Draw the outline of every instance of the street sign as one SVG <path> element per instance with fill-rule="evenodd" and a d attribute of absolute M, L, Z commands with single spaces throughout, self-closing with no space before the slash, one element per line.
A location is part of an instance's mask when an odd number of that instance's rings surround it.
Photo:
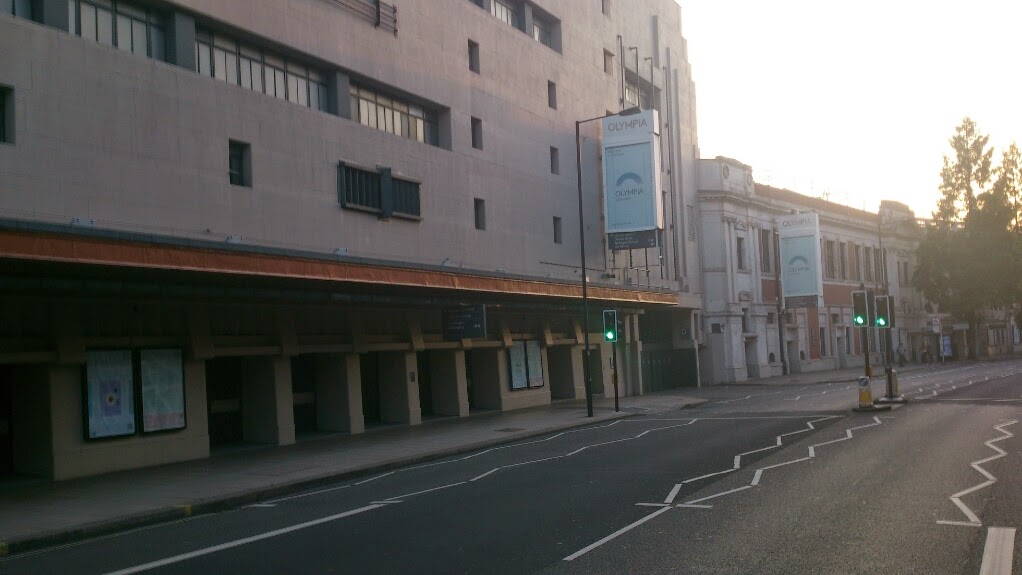
<path fill-rule="evenodd" d="M 649 248 L 657 247 L 657 229 L 634 232 L 628 232 L 612 233 L 608 234 L 609 246 L 612 251 Z"/>
<path fill-rule="evenodd" d="M 442 323 L 444 341 L 459 341 L 470 338 L 479 337 L 486 337 L 486 321 L 485 304 L 448 308 L 442 309 Z"/>
<path fill-rule="evenodd" d="M 943 357 L 950 357 L 952 354 L 952 343 L 951 336 L 942 336 L 942 345 L 941 352 Z"/>

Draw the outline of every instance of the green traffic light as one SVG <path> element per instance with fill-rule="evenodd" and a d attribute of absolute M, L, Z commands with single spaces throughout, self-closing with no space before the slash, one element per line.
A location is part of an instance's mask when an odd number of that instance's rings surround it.
<path fill-rule="evenodd" d="M 856 316 L 854 319 L 855 323 L 859 325 L 863 325 L 865 323 L 865 319 L 861 316 Z"/>
<path fill-rule="evenodd" d="M 877 324 L 880 326 L 886 326 L 887 324 L 886 320 L 883 318 L 878 318 L 877 320 Z"/>
<path fill-rule="evenodd" d="M 607 331 L 605 335 L 606 339 L 609 341 L 613 341 L 615 338 L 615 333 L 612 331 Z"/>

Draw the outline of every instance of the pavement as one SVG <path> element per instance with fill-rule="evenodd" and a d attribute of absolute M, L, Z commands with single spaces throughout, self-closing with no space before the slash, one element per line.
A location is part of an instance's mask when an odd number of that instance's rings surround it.
<path fill-rule="evenodd" d="M 621 412 L 614 412 L 614 398 L 595 398 L 593 417 L 586 417 L 585 400 L 555 401 L 552 405 L 509 412 L 484 412 L 464 418 L 437 418 L 415 427 L 391 426 L 371 429 L 361 435 L 323 434 L 300 436 L 297 444 L 289 447 L 246 446 L 216 453 L 206 459 L 57 482 L 19 479 L 0 482 L 0 557 L 196 515 L 229 509 L 316 486 L 507 443 L 638 414 L 661 413 L 704 403 L 699 389 L 683 389 L 620 399 Z M 756 385 L 792 385 L 854 380 L 863 370 L 855 369 L 798 374 L 757 380 Z M 923 366 L 909 366 L 906 372 Z"/>
<path fill-rule="evenodd" d="M 862 365 L 852 368 L 800 373 L 757 379 L 732 385 L 764 386 L 781 385 L 804 385 L 847 382 L 856 381 L 864 372 Z M 910 363 L 902 367 L 895 366 L 895 371 L 900 374 L 923 370 L 938 370 L 942 367 L 936 363 L 927 365 L 914 363 Z M 872 365 L 873 380 L 881 379 L 885 377 L 883 365 Z M 948 365 L 962 366 L 965 362 L 955 362 Z"/>

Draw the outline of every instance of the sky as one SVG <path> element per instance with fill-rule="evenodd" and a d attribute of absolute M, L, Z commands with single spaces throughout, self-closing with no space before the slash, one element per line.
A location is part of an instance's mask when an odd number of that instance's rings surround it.
<path fill-rule="evenodd" d="M 943 157 L 952 153 L 948 141 L 965 116 L 971 117 L 990 138 L 996 166 L 1005 147 L 1022 138 L 1022 2 L 1011 0 L 930 1 L 914 0 L 861 0 L 855 3 L 814 0 L 677 0 L 682 9 L 682 32 L 686 39 L 696 87 L 698 134 L 701 157 L 727 156 L 751 166 L 756 181 L 875 212 L 883 198 L 902 201 L 922 217 L 929 217 L 936 206 Z"/>

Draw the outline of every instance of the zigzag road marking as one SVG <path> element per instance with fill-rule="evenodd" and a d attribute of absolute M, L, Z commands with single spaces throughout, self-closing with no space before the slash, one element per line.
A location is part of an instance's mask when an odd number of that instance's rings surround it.
<path fill-rule="evenodd" d="M 1008 454 L 1005 451 L 993 444 L 1015 436 L 1003 428 L 1018 423 L 1018 420 L 1009 420 L 994 427 L 997 431 L 1002 432 L 1002 436 L 986 441 L 985 445 L 999 454 L 973 462 L 969 465 L 984 476 L 987 480 L 972 487 L 954 494 L 949 499 L 960 509 L 967 518 L 969 522 L 937 520 L 938 524 L 981 527 L 982 523 L 979 517 L 967 506 L 959 498 L 990 486 L 996 482 L 997 478 L 984 469 L 981 465 L 1004 457 Z"/>
<path fill-rule="evenodd" d="M 758 486 L 764 471 L 782 466 L 806 461 L 815 458 L 815 448 L 845 440 L 852 439 L 854 430 L 877 426 L 882 424 L 879 417 L 873 416 L 874 423 L 846 429 L 846 437 L 837 440 L 820 443 L 809 447 L 809 456 L 795 460 L 784 462 L 766 467 L 757 470 L 751 483 L 747 485 L 677 504 L 672 508 L 710 508 L 700 503 L 747 490 Z M 648 521 L 672 509 L 669 505 L 673 500 L 680 488 L 681 484 L 676 484 L 668 496 L 668 502 L 664 504 L 638 504 L 660 508 L 656 511 L 564 558 L 565 561 L 571 561 L 591 551 Z M 810 428 L 784 434 L 776 438 L 780 446 L 781 437 L 807 431 L 814 429 L 811 424 L 837 417 L 832 416 L 807 423 Z M 736 466 L 740 461 L 741 456 L 776 447 L 777 445 L 744 453 L 736 457 Z M 734 471 L 735 468 L 720 472 L 702 476 L 693 480 Z"/>

